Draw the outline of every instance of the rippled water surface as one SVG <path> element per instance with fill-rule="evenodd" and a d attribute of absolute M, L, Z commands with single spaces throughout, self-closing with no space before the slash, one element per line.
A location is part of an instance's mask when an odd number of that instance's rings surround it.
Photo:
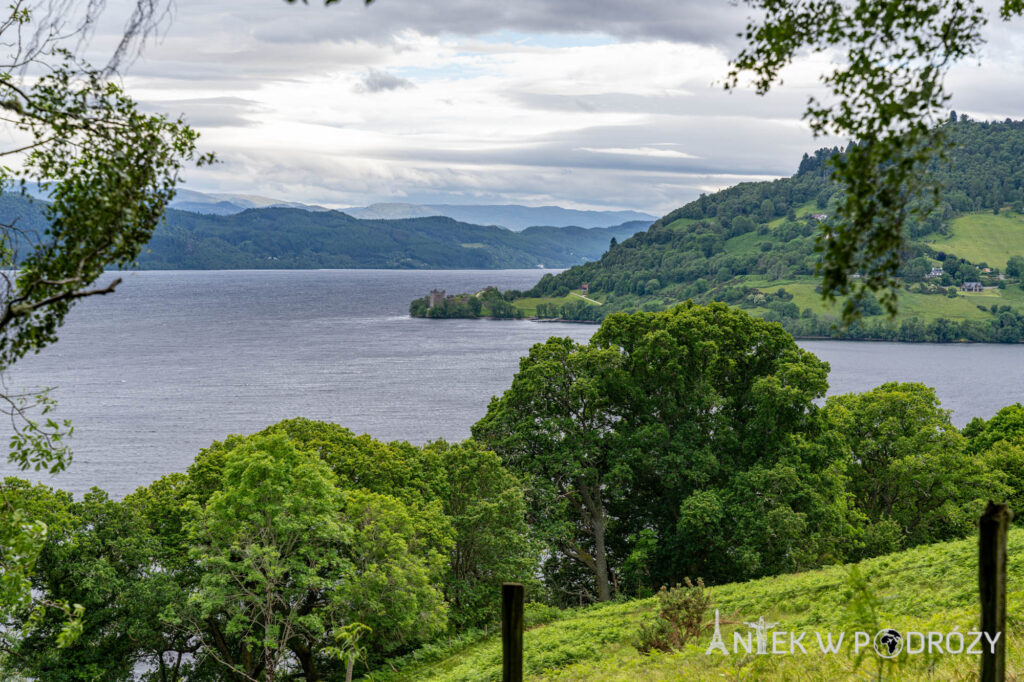
<path fill-rule="evenodd" d="M 234 271 L 130 273 L 115 295 L 83 301 L 72 313 L 57 344 L 18 364 L 12 377 L 15 386 L 53 386 L 60 416 L 73 419 L 75 459 L 70 469 L 48 482 L 79 493 L 95 484 L 118 497 L 167 473 L 184 470 L 200 448 L 231 433 L 250 433 L 286 417 L 302 416 L 333 421 L 384 440 L 402 439 L 417 443 L 441 437 L 454 441 L 468 436 L 470 425 L 484 414 L 488 399 L 508 388 L 519 359 L 531 345 L 554 334 L 586 341 L 596 326 L 524 321 L 418 320 L 407 317 L 408 301 L 436 286 L 456 293 L 494 284 L 504 288 L 527 288 L 537 281 L 540 271 L 348 271 Z M 832 392 L 861 391 L 891 379 L 922 381 L 935 387 L 958 425 L 1020 399 L 1024 378 L 1024 346 L 974 345 L 916 345 L 808 341 L 801 344 L 832 364 Z"/>

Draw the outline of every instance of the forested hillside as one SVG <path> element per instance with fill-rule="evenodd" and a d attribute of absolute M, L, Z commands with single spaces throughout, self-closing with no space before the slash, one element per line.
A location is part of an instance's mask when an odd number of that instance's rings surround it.
<path fill-rule="evenodd" d="M 501 227 L 470 224 L 439 216 L 413 219 L 375 220 L 358 219 L 337 211 L 314 211 L 284 207 L 254 208 L 230 215 L 209 215 L 169 209 L 138 261 L 142 269 L 423 268 L 484 269 L 550 267 L 567 267 L 600 257 L 612 239 L 625 239 L 648 226 L 648 222 L 634 221 L 613 227 L 595 228 L 538 226 L 515 232 Z M 6 193 L 0 196 L 0 221 L 14 224 L 19 231 L 14 242 L 39 241 L 48 225 L 43 213 L 44 202 Z"/>
<path fill-rule="evenodd" d="M 661 310 L 682 300 L 723 301 L 783 324 L 788 331 L 800 337 L 833 336 L 911 341 L 985 341 L 1018 342 L 1024 340 L 1024 292 L 1021 288 L 1024 253 L 1024 121 L 976 122 L 954 116 L 946 128 L 951 146 L 946 159 L 933 164 L 932 175 L 941 192 L 940 206 L 925 220 L 911 221 L 902 253 L 900 314 L 892 321 L 873 300 L 862 305 L 862 320 L 841 331 L 835 327 L 839 307 L 822 304 L 815 274 L 819 256 L 815 246 L 833 219 L 838 188 L 831 180 L 828 159 L 842 150 L 825 148 L 803 158 L 795 176 L 770 182 L 745 183 L 695 200 L 657 220 L 649 230 L 615 245 L 599 260 L 542 279 L 530 292 L 513 292 L 509 298 L 528 315 L 597 321 L 616 310 Z"/>
<path fill-rule="evenodd" d="M 337 211 L 315 212 L 289 208 L 262 208 L 227 216 L 205 215 L 174 211 L 167 212 L 166 223 L 157 229 L 139 263 L 143 269 L 261 269 L 292 268 L 501 268 L 566 267 L 599 257 L 613 238 L 624 238 L 646 227 L 646 223 L 631 223 L 613 228 L 533 227 L 518 233 L 502 228 L 461 223 L 444 216 L 396 220 L 361 220 Z"/>

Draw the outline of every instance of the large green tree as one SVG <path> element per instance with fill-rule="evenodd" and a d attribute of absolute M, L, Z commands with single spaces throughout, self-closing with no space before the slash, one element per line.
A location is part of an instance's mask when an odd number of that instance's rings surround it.
<path fill-rule="evenodd" d="M 277 436 L 248 441 L 226 454 L 222 485 L 201 508 L 197 504 L 188 535 L 195 546 L 190 555 L 202 569 L 198 590 L 191 598 L 198 605 L 203 628 L 212 637 L 204 649 L 224 666 L 233 680 L 275 680 L 293 641 L 302 640 L 314 652 L 327 646 L 330 628 L 347 614 L 341 594 L 354 570 L 343 549 L 354 530 L 339 517 L 343 501 L 330 469 L 318 458 L 296 450 L 286 437 Z M 227 644 L 228 640 L 239 644 L 236 650 Z"/>
<path fill-rule="evenodd" d="M 987 499 L 1003 499 L 1011 492 L 998 473 L 990 468 L 983 459 L 967 452 L 965 439 L 950 422 L 948 410 L 942 409 L 933 389 L 917 383 L 890 382 L 864 393 L 829 397 L 824 412 L 830 429 L 837 437 L 834 444 L 842 453 L 855 506 L 866 518 L 863 552 L 867 554 L 881 554 L 920 544 L 958 538 L 970 533 Z"/>
<path fill-rule="evenodd" d="M 445 597 L 450 607 L 449 619 L 456 628 L 479 627 L 500 622 L 500 591 L 495 587 L 504 582 L 524 582 L 532 587 L 539 560 L 539 545 L 531 538 L 530 527 L 526 522 L 527 506 L 521 481 L 504 466 L 497 454 L 470 440 L 458 445 L 438 441 L 425 446 L 425 450 L 436 455 L 444 477 L 440 487 L 440 497 L 445 515 L 451 519 L 455 540 L 450 552 L 444 580 Z"/>
<path fill-rule="evenodd" d="M 370 664 L 409 651 L 440 633 L 447 623 L 454 629 L 491 624 L 499 618 L 494 584 L 508 580 L 531 582 L 537 563 L 537 547 L 528 538 L 522 487 L 518 479 L 503 468 L 497 455 L 470 441 L 459 445 L 437 442 L 421 448 L 405 443 L 383 443 L 332 424 L 299 418 L 280 422 L 253 436 L 232 436 L 203 450 L 180 483 L 170 477 L 128 497 L 154 524 L 172 562 L 174 550 L 186 553 L 191 542 L 167 510 L 186 501 L 205 509 L 226 489 L 228 462 L 235 452 L 268 439 L 285 439 L 302 456 L 316 460 L 331 473 L 341 501 L 336 517 L 349 529 L 339 550 L 351 568 L 333 594 L 344 602 L 344 619 L 316 634 L 296 636 L 287 641 L 288 660 L 295 660 L 308 679 L 329 679 L 352 671 L 340 669 L 333 653 L 358 651 Z M 237 661 L 244 657 L 244 643 L 238 637 L 217 637 L 223 626 L 195 616 L 195 604 L 188 604 L 184 613 L 167 621 L 164 636 L 155 638 L 153 646 L 165 646 L 172 659 L 200 638 L 199 660 L 210 645 L 223 646 L 216 656 Z M 185 591 L 193 590 L 203 579 L 203 571 L 186 564 L 173 569 Z M 354 649 L 323 644 L 337 635 L 344 640 L 342 628 L 357 623 L 364 625 Z M 166 602 L 178 615 L 182 600 Z M 356 660 L 343 653 L 346 666 Z M 158 660 L 148 648 L 147 660 Z"/>
<path fill-rule="evenodd" d="M 35 512 L 48 526 L 48 540 L 38 560 L 33 581 L 37 594 L 50 600 L 81 604 L 84 608 L 80 635 L 74 646 L 63 648 L 57 646 L 65 622 L 60 610 L 51 610 L 37 623 L 21 623 L 24 635 L 14 648 L 13 668 L 36 678 L 58 681 L 87 680 L 131 680 L 136 659 L 137 637 L 146 628 L 145 621 L 154 617 L 152 597 L 156 583 L 162 582 L 162 575 L 151 562 L 154 552 L 155 538 L 133 507 L 112 501 L 101 491 L 95 489 L 74 503 L 64 491 L 49 491 L 44 497 L 42 485 L 29 488 L 11 488 L 10 495 L 17 495 L 30 504 L 46 500 L 47 510 Z"/>
<path fill-rule="evenodd" d="M 567 338 L 554 338 L 533 347 L 523 360 L 510 388 L 503 396 L 492 400 L 485 417 L 473 426 L 473 436 L 494 448 L 511 468 L 525 477 L 532 509 L 531 524 L 548 545 L 555 563 L 563 556 L 581 564 L 593 576 L 594 590 L 586 599 L 609 600 L 612 593 L 608 543 L 609 525 L 612 521 L 609 498 L 621 495 L 630 483 L 620 475 L 628 471 L 629 452 L 618 443 L 615 422 L 619 420 L 609 399 L 611 386 L 622 380 L 619 376 L 620 359 L 616 352 L 579 344 Z"/>
<path fill-rule="evenodd" d="M 663 313 L 616 314 L 607 319 L 590 343 L 622 356 L 625 381 L 614 383 L 612 397 L 621 420 L 615 425 L 623 446 L 631 452 L 632 482 L 620 515 L 619 534 L 636 536 L 646 528 L 656 529 L 658 547 L 652 558 L 651 572 L 659 581 L 678 581 L 688 575 L 714 580 L 738 579 L 815 565 L 836 554 L 849 529 L 842 494 L 842 481 L 826 449 L 818 443 L 821 428 L 814 400 L 825 395 L 829 366 L 798 346 L 779 325 L 760 320 L 723 304 L 703 306 L 686 303 Z"/>
<path fill-rule="evenodd" d="M 499 622 L 500 595 L 493 586 L 507 580 L 533 584 L 539 549 L 529 538 L 523 487 L 519 479 L 502 466 L 499 456 L 471 440 L 456 445 L 439 440 L 421 448 L 402 442 L 382 443 L 365 434 L 358 436 L 336 424 L 299 418 L 276 423 L 262 433 L 285 433 L 297 447 L 319 454 L 338 476 L 341 488 L 358 488 L 395 497 L 432 521 L 420 530 L 426 534 L 427 547 L 435 551 L 447 546 L 448 560 L 442 588 L 451 607 L 450 624 L 457 629 Z M 373 646 L 375 638 L 366 640 Z"/>
<path fill-rule="evenodd" d="M 697 575 L 712 579 L 738 579 L 816 565 L 839 552 L 850 531 L 841 470 L 817 439 L 820 425 L 814 401 L 825 393 L 828 366 L 800 348 L 781 328 L 720 304 L 698 306 L 687 303 L 663 313 L 616 314 L 607 318 L 589 345 L 579 345 L 567 339 L 552 339 L 531 349 L 508 391 L 492 401 L 486 416 L 473 427 L 474 436 L 495 449 L 508 465 L 526 478 L 534 525 L 548 544 L 555 588 L 566 592 L 590 587 L 592 599 L 609 599 L 618 568 L 625 564 L 659 582 Z M 589 570 L 590 580 L 582 581 L 566 569 L 565 558 Z M 638 567 L 638 549 L 643 551 L 643 567 Z"/>

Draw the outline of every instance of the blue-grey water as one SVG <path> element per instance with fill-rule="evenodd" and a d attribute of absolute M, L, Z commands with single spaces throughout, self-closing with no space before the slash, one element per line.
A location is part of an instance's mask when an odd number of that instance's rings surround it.
<path fill-rule="evenodd" d="M 585 341 L 596 330 L 595 326 L 525 321 L 427 320 L 408 318 L 407 302 L 437 286 L 452 292 L 471 291 L 492 283 L 503 288 L 529 288 L 543 271 L 425 271 L 339 270 L 327 271 L 130 272 L 114 295 L 86 300 L 73 310 L 57 344 L 17 364 L 10 378 L 14 386 L 51 386 L 59 404 L 58 416 L 73 419 L 75 460 L 66 472 L 43 481 L 79 493 L 96 485 L 119 497 L 167 473 L 184 470 L 201 448 L 232 433 L 251 433 L 284 418 L 300 416 L 333 421 L 383 440 L 463 439 L 485 411 L 489 398 L 508 388 L 521 357 L 531 345 L 555 334 Z M 917 345 L 815 341 L 801 344 L 832 364 L 832 392 L 862 391 L 889 380 L 916 380 L 934 386 L 958 426 L 1023 398 L 1024 346 L 978 345 Z M 9 464 L 1 463 L 0 473 L 15 473 Z"/>

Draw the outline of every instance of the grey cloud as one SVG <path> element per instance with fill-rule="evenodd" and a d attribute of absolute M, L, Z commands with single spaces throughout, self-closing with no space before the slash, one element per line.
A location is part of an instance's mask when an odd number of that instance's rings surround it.
<path fill-rule="evenodd" d="M 480 150 L 432 149 L 370 152 L 376 158 L 397 161 L 563 168 L 616 171 L 624 175 L 637 172 L 744 175 L 761 177 L 788 175 L 794 172 L 803 153 L 835 142 L 823 139 L 815 140 L 808 130 L 788 120 L 764 120 L 733 115 L 712 117 L 652 116 L 635 125 L 595 126 L 538 138 L 532 143 L 497 149 L 482 144 Z M 642 154 L 599 153 L 600 148 L 635 149 L 663 147 L 667 141 L 672 141 L 671 149 L 696 158 L 663 157 Z"/>
<path fill-rule="evenodd" d="M 176 85 L 184 81 L 191 87 L 242 89 L 270 81 L 284 82 L 301 80 L 310 76 L 335 71 L 340 65 L 346 68 L 369 67 L 384 60 L 391 52 L 390 47 L 364 43 L 288 44 L 267 44 L 241 38 L 228 46 L 219 41 L 186 36 L 182 26 L 172 38 L 159 45 L 149 47 L 139 61 L 132 65 L 129 74 L 131 78 L 158 86 Z"/>
<path fill-rule="evenodd" d="M 1024 91 L 1016 87 L 1007 87 L 1007 84 L 1020 83 L 1024 75 L 1024 65 L 1018 54 L 1016 63 L 1005 60 L 996 67 L 992 64 L 981 66 L 975 63 L 967 63 L 959 65 L 953 69 L 946 83 L 953 95 L 949 107 L 961 113 L 967 113 L 976 118 L 1001 120 L 1006 117 L 1021 118 L 1024 107 Z"/>
<path fill-rule="evenodd" d="M 692 94 L 642 95 L 614 92 L 583 95 L 539 93 L 516 91 L 506 93 L 507 97 L 517 104 L 526 108 L 559 112 L 585 111 L 595 113 L 640 113 L 654 115 L 681 116 L 731 116 L 741 112 L 757 112 L 758 118 L 784 118 L 788 120 L 799 120 L 807 104 L 807 92 L 780 88 L 763 97 L 750 91 L 738 90 L 729 92 L 705 85 L 701 87 L 689 89 Z"/>
<path fill-rule="evenodd" d="M 506 31 L 536 34 L 600 34 L 624 40 L 661 40 L 732 46 L 727 51 L 734 52 L 735 34 L 743 25 L 747 10 L 724 2 L 641 0 L 626 4 L 620 0 L 521 0 L 511 3 L 497 3 L 492 0 L 379 0 L 367 8 L 360 2 L 344 2 L 325 7 L 319 2 L 289 5 L 277 0 L 221 0 L 215 4 L 204 0 L 175 0 L 173 18 L 162 37 L 151 40 L 129 70 L 132 77 L 157 86 L 183 80 L 195 87 L 239 89 L 270 80 L 293 80 L 345 69 L 372 68 L 384 63 L 403 47 L 402 32 L 411 31 L 430 36 L 454 35 L 482 36 L 476 49 L 486 49 L 489 34 Z M 105 29 L 98 32 L 89 58 L 103 62 L 116 43 L 129 2 L 124 0 L 111 4 L 104 16 Z"/>
<path fill-rule="evenodd" d="M 412 159 L 400 164 L 357 169 L 337 166 L 330 157 L 278 151 L 256 154 L 243 150 L 219 149 L 223 163 L 204 170 L 191 172 L 187 187 L 204 191 L 236 191 L 240 187 L 269 196 L 286 196 L 291 200 L 330 206 L 358 205 L 398 199 L 415 203 L 516 203 L 530 205 L 573 205 L 595 208 L 644 210 L 661 215 L 695 198 L 703 192 L 763 177 L 728 174 L 672 172 L 637 172 L 625 174 L 613 168 L 578 169 L 550 166 L 524 168 L 494 165 L 484 167 L 423 164 Z"/>
<path fill-rule="evenodd" d="M 415 84 L 410 80 L 402 78 L 381 70 L 370 68 L 364 76 L 359 84 L 355 87 L 356 92 L 375 93 L 415 87 Z"/>
<path fill-rule="evenodd" d="M 506 150 L 489 148 L 472 151 L 409 148 L 399 152 L 381 151 L 365 154 L 376 163 L 344 166 L 326 155 L 316 153 L 217 149 L 225 163 L 201 174 L 205 179 L 216 173 L 224 184 L 196 185 L 197 189 L 216 191 L 247 191 L 325 205 L 356 205 L 398 199 L 424 203 L 464 202 L 581 205 L 597 208 L 630 208 L 663 214 L 708 191 L 743 182 L 793 174 L 803 152 L 834 142 L 814 139 L 806 129 L 781 120 L 763 120 L 735 116 L 702 118 L 679 116 L 652 117 L 637 125 L 593 127 L 541 138 L 536 143 Z M 626 148 L 667 148 L 702 157 L 689 159 L 595 153 L 584 149 L 605 147 Z"/>
<path fill-rule="evenodd" d="M 250 0 L 223 0 L 213 5 L 206 0 L 176 0 L 173 32 L 177 33 L 185 25 L 213 34 L 218 26 L 243 28 L 260 42 L 311 45 L 322 42 L 370 41 L 379 42 L 408 29 L 427 35 L 455 34 L 481 35 L 504 30 L 534 33 L 604 34 L 627 40 L 650 39 L 720 45 L 735 43 L 737 33 L 745 24 L 749 9 L 728 2 L 643 0 L 624 2 L 620 0 L 518 0 L 514 2 L 496 2 L 489 0 L 379 0 L 367 8 L 360 2 L 344 2 L 325 7 L 316 2 L 291 5 L 272 1 L 255 3 Z"/>
<path fill-rule="evenodd" d="M 210 191 L 247 192 L 331 205 L 359 205 L 401 197 L 414 202 L 556 203 L 667 212 L 706 191 L 749 179 L 792 174 L 803 152 L 843 141 L 814 139 L 799 123 L 809 90 L 780 88 L 764 99 L 745 91 L 727 95 L 709 83 L 686 81 L 681 74 L 678 86 L 694 94 L 636 95 L 612 92 L 586 95 L 533 93 L 522 88 L 506 92 L 511 117 L 519 106 L 548 111 L 580 111 L 641 114 L 633 125 L 591 127 L 534 139 L 513 149 L 494 149 L 491 140 L 480 140 L 480 150 L 424 149 L 414 144 L 400 151 L 373 150 L 345 166 L 329 155 L 300 150 L 217 148 L 223 164 L 191 173 L 189 186 Z M 217 97 L 154 103 L 161 111 L 181 109 L 196 126 L 246 125 L 253 110 L 250 100 L 222 96 L 233 90 L 250 90 L 272 81 L 297 81 L 344 71 L 344 88 L 350 87 L 349 77 L 365 72 L 367 93 L 375 81 L 385 89 L 387 81 L 368 77 L 375 73 L 398 79 L 382 69 L 402 45 L 402 30 L 429 35 L 481 36 L 471 42 L 487 47 L 490 33 L 505 31 L 540 34 L 600 34 L 624 40 L 662 40 L 713 45 L 732 55 L 738 47 L 734 34 L 742 27 L 749 10 L 725 2 L 642 0 L 520 0 L 503 4 L 489 0 L 378 0 L 367 9 L 357 0 L 346 0 L 326 8 L 320 3 L 287 5 L 281 0 L 176 0 L 176 14 L 164 40 L 152 43 L 130 70 L 131 81 L 156 90 L 168 88 L 209 91 Z M 953 107 L 962 112 L 1019 117 L 1024 109 L 1024 91 L 1005 87 L 1024 74 L 1015 32 L 998 30 L 988 48 L 999 68 L 961 65 L 950 75 Z M 640 149 L 665 144 L 696 159 L 588 152 L 601 148 Z"/>
<path fill-rule="evenodd" d="M 189 125 L 200 127 L 244 127 L 256 124 L 248 115 L 260 112 L 264 108 L 257 102 L 243 98 L 226 96 L 194 99 L 150 101 L 142 102 L 142 109 L 147 112 L 169 114 L 173 116 L 182 114 Z"/>

